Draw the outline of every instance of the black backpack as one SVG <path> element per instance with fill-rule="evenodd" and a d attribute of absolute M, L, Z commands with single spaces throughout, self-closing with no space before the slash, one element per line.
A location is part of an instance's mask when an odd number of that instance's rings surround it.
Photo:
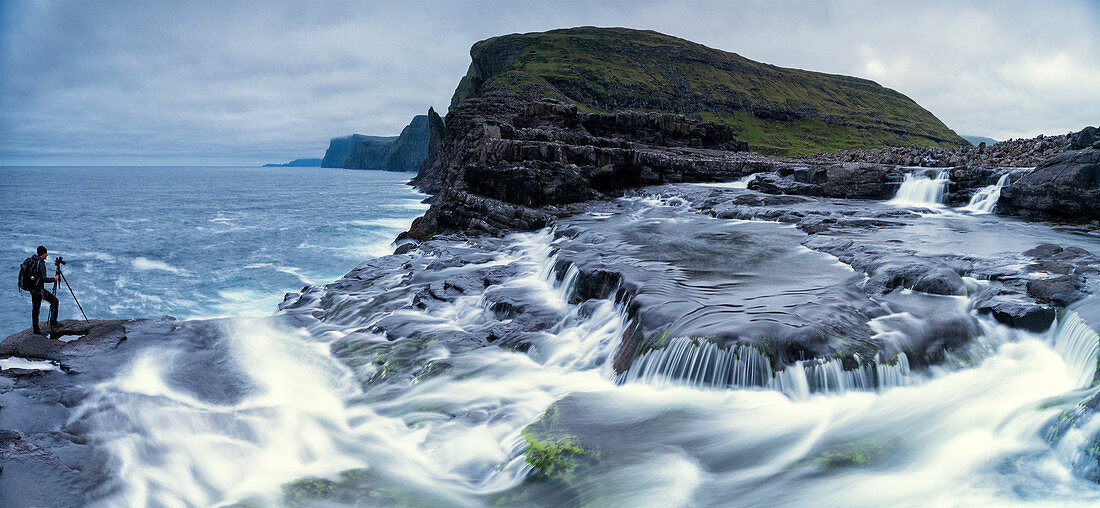
<path fill-rule="evenodd" d="M 25 291 L 36 291 L 40 288 L 38 286 L 41 281 L 38 280 L 39 271 L 38 264 L 41 260 L 33 256 L 28 258 L 21 264 L 18 279 L 18 289 Z"/>

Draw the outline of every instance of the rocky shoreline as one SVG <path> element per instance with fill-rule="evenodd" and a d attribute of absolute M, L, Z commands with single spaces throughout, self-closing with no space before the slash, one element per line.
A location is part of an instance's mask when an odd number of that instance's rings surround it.
<path fill-rule="evenodd" d="M 1095 127 L 1069 135 L 961 149 L 952 153 L 906 149 L 849 152 L 799 159 L 774 158 L 747 152 L 725 125 L 691 120 L 683 116 L 623 111 L 612 114 L 581 114 L 576 106 L 551 99 L 527 101 L 514 94 L 493 93 L 464 101 L 451 110 L 445 123 L 433 124 L 432 138 L 441 140 L 432 147 L 414 183 L 424 191 L 435 193 L 432 206 L 404 237 L 421 240 L 443 233 L 493 234 L 541 228 L 557 217 L 575 212 L 575 203 L 620 195 L 625 190 L 668 183 L 729 181 L 758 173 L 750 188 L 767 193 L 854 199 L 890 199 L 907 173 L 914 172 L 911 161 L 950 172 L 949 204 L 964 204 L 974 193 L 1008 173 L 1012 177 L 999 202 L 1000 212 L 1081 221 L 1100 220 L 1100 172 L 1096 163 Z M 899 156 L 917 150 L 920 161 Z M 1034 164 L 1037 169 L 1018 168 L 1019 164 Z M 882 162 L 896 160 L 905 164 Z"/>
<path fill-rule="evenodd" d="M 1076 133 L 955 149 L 888 148 L 779 159 L 751 152 L 728 125 L 675 114 L 631 111 L 592 112 L 564 100 L 490 88 L 454 103 L 445 120 L 428 110 L 429 151 L 412 183 L 431 195 L 431 207 L 398 238 L 394 254 L 366 261 L 336 281 L 286 295 L 277 315 L 262 320 L 291 327 L 328 349 L 357 387 L 387 401 L 457 368 L 456 356 L 502 349 L 551 356 L 549 341 L 569 334 L 601 337 L 600 352 L 557 361 L 576 369 L 609 366 L 609 378 L 625 384 L 639 363 L 675 348 L 734 359 L 748 374 L 653 371 L 671 381 L 689 380 L 708 386 L 774 387 L 779 376 L 800 374 L 797 394 L 834 393 L 836 379 L 859 379 L 841 389 L 875 390 L 941 365 L 966 367 L 993 347 L 978 341 L 991 326 L 1036 337 L 1051 333 L 1071 308 L 1095 299 L 1100 261 L 1091 245 L 1100 233 L 1100 143 L 1092 126 Z M 26 492 L 26 504 L 77 505 L 106 498 L 121 487 L 108 478 L 111 458 L 97 444 L 87 414 L 112 422 L 127 421 L 96 404 L 94 388 L 155 345 L 172 344 L 170 380 L 186 386 L 202 411 L 231 406 L 252 389 L 239 366 L 227 365 L 224 321 L 162 319 L 65 323 L 48 338 L 21 331 L 0 342 L 0 356 L 46 363 L 40 368 L 0 368 L 0 461 L 17 465 L 0 475 L 0 492 Z M 905 178 L 927 167 L 950 178 L 945 204 L 958 206 L 1007 175 L 993 214 L 957 222 L 941 209 L 887 206 Z M 492 409 L 446 408 L 446 401 L 432 400 L 442 418 L 489 421 Z M 301 491 L 284 487 L 284 493 L 325 501 L 308 480 Z M 524 442 L 531 445 L 549 424 L 541 418 Z M 568 483 L 543 467 L 539 479 Z M 1096 327 L 1096 310 L 1083 317 Z"/>

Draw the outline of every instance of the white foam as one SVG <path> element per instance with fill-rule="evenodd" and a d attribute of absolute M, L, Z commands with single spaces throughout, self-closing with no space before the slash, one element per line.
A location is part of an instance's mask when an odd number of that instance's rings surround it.
<path fill-rule="evenodd" d="M 178 275 L 187 275 L 187 272 L 161 261 L 153 260 L 143 257 L 138 257 L 132 260 L 132 264 L 135 269 L 145 271 L 151 271 L 155 270 L 164 271 Z"/>
<path fill-rule="evenodd" d="M 928 207 L 937 208 L 943 206 L 943 195 L 950 181 L 948 170 L 940 170 L 933 179 L 928 177 L 925 170 L 911 172 L 906 175 L 894 198 L 887 203 L 897 206 L 908 207 Z"/>
<path fill-rule="evenodd" d="M 1008 184 L 1008 173 L 1001 176 L 996 184 L 985 187 L 974 194 L 968 204 L 961 209 L 977 214 L 984 214 L 991 213 L 995 208 L 1000 196 L 1002 188 Z"/>
<path fill-rule="evenodd" d="M 31 360 L 19 357 L 10 357 L 6 358 L 0 358 L 0 370 L 13 369 L 21 369 L 47 371 L 58 370 L 57 366 L 51 362 L 38 360 Z"/>
<path fill-rule="evenodd" d="M 735 181 L 715 183 L 699 183 L 695 185 L 716 188 L 743 189 L 747 189 L 748 184 L 758 175 L 756 174 L 751 174 Z"/>

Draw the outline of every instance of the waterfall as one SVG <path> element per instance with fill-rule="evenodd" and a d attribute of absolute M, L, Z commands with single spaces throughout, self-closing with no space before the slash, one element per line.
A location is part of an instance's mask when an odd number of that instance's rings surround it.
<path fill-rule="evenodd" d="M 1077 392 L 1080 396 L 1076 405 L 1063 411 L 1052 423 L 1046 432 L 1046 438 L 1061 461 L 1066 464 L 1079 476 L 1096 479 L 1100 472 L 1100 417 L 1097 413 L 1097 402 L 1099 386 Z M 1100 353 L 1100 335 L 1095 331 L 1074 311 L 1066 311 L 1052 328 L 1051 333 L 1055 351 L 1063 357 L 1079 388 L 1091 387 L 1097 375 L 1097 360 Z"/>
<path fill-rule="evenodd" d="M 962 209 L 978 213 L 991 213 L 994 209 L 999 199 L 1002 188 L 1008 184 L 1008 173 L 1000 177 L 996 184 L 984 187 L 973 195 L 969 203 Z"/>
<path fill-rule="evenodd" d="M 945 190 L 950 181 L 948 170 L 940 170 L 934 178 L 930 178 L 923 172 L 913 172 L 906 175 L 895 196 L 889 203 L 904 206 L 941 206 Z"/>
<path fill-rule="evenodd" d="M 849 391 L 870 391 L 909 384 L 909 363 L 904 353 L 898 355 L 893 365 L 876 362 L 865 364 L 855 357 L 861 367 L 845 371 L 840 359 L 799 361 L 780 371 L 773 370 L 767 357 L 754 347 L 739 345 L 724 350 L 713 343 L 685 338 L 677 338 L 670 341 L 667 347 L 648 351 L 634 361 L 628 371 L 620 377 L 620 382 L 640 382 L 653 385 L 673 384 L 712 389 L 741 388 L 765 388 L 779 391 L 794 399 L 805 399 L 812 393 L 841 393 Z"/>
<path fill-rule="evenodd" d="M 1100 335 L 1090 327 L 1078 313 L 1073 311 L 1066 311 L 1055 325 L 1052 331 L 1054 348 L 1064 359 L 1078 382 L 1078 387 L 1087 387 L 1092 383 L 1097 373 L 1097 362 L 1100 351 Z"/>
<path fill-rule="evenodd" d="M 708 187 L 736 189 L 746 189 L 749 183 L 756 178 L 757 174 L 755 173 L 743 177 L 737 180 L 729 182 L 713 183 L 702 183 L 697 185 Z"/>

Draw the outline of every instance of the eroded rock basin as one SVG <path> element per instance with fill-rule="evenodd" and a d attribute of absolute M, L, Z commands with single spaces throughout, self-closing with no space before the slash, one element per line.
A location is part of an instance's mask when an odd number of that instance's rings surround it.
<path fill-rule="evenodd" d="M 949 503 L 963 498 L 978 504 L 1015 505 L 1039 500 L 1085 506 L 1099 501 L 1095 447 L 1096 303 L 1093 290 L 1098 243 L 1093 231 L 944 210 L 912 210 L 879 203 L 767 196 L 744 190 L 682 185 L 648 189 L 636 196 L 594 205 L 546 230 L 500 238 L 439 238 L 405 253 L 367 261 L 333 284 L 292 293 L 273 318 L 178 322 L 166 320 L 124 325 L 124 338 L 49 352 L 41 356 L 66 368 L 2 377 L 3 492 L 21 492 L 15 503 L 136 505 L 261 503 L 289 504 L 573 505 L 577 504 L 760 505 Z"/>

